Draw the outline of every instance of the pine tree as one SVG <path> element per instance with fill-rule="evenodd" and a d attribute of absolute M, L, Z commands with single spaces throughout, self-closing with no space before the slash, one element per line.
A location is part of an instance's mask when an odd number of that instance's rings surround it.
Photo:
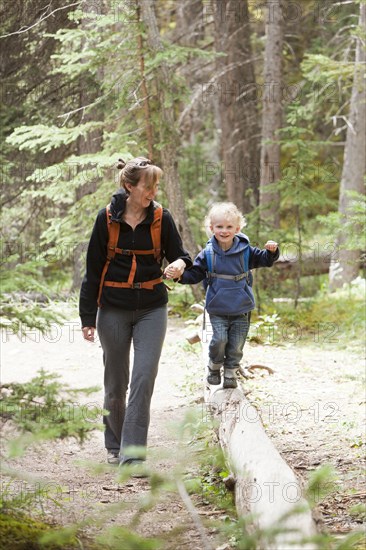
<path fill-rule="evenodd" d="M 365 193 L 365 185 L 364 180 L 366 173 L 365 157 L 366 141 L 366 93 L 365 70 L 366 57 L 364 40 L 366 28 L 366 4 L 361 3 L 360 10 L 358 34 L 356 38 L 356 47 L 353 82 L 350 111 L 347 123 L 347 132 L 340 189 L 339 204 L 339 211 L 342 226 L 351 215 L 354 199 L 352 191 L 361 195 Z M 330 289 L 336 289 L 345 283 L 349 283 L 358 276 L 359 270 L 360 251 L 363 246 L 361 231 L 360 236 L 360 250 L 350 250 L 347 244 L 347 236 L 343 228 L 337 233 L 337 247 L 339 247 L 339 261 L 331 264 L 329 275 L 330 279 Z M 358 232 L 359 227 L 355 224 L 353 231 Z"/>

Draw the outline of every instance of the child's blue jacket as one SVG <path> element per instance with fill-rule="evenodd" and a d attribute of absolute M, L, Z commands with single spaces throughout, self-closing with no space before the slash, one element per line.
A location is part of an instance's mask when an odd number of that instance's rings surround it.
<path fill-rule="evenodd" d="M 255 305 L 254 295 L 246 277 L 238 280 L 209 277 L 207 262 L 204 249 L 195 258 L 192 268 L 186 269 L 179 282 L 185 284 L 194 284 L 205 280 L 206 294 L 206 309 L 209 314 L 216 315 L 239 315 L 254 309 Z M 222 250 L 213 235 L 210 240 L 215 257 L 214 270 L 217 274 L 232 275 L 238 275 L 243 273 L 243 266 L 244 250 L 249 246 L 249 269 L 261 267 L 271 267 L 279 255 L 279 248 L 275 253 L 250 246 L 248 237 L 242 233 L 238 233 L 234 238 L 232 247 L 226 251 Z"/>

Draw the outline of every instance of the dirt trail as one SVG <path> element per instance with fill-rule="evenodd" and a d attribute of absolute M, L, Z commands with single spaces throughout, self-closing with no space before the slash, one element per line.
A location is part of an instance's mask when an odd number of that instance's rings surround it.
<path fill-rule="evenodd" d="M 12 460 L 11 467 L 25 474 L 27 481 L 15 480 L 10 488 L 13 493 L 20 492 L 24 494 L 39 486 L 39 480 L 48 480 L 39 499 L 31 508 L 33 515 L 37 510 L 45 520 L 65 525 L 74 522 L 82 522 L 91 516 L 96 520 L 84 528 L 84 532 L 90 537 L 111 525 L 128 525 L 133 519 L 142 501 L 150 498 L 150 483 L 144 479 L 133 479 L 120 484 L 116 479 L 117 468 L 105 466 L 105 471 L 97 475 L 88 469 L 91 462 L 104 465 L 106 460 L 102 432 L 97 431 L 82 447 L 72 440 L 53 442 L 28 450 L 22 458 Z M 55 327 L 51 334 L 43 336 L 36 332 L 29 331 L 27 340 L 3 334 L 2 355 L 2 383 L 28 381 L 41 368 L 61 376 L 61 380 L 73 388 L 100 386 L 100 391 L 79 400 L 84 406 L 85 414 L 95 421 L 95 411 L 102 410 L 103 398 L 102 386 L 103 380 L 102 351 L 98 342 L 91 344 L 82 340 L 79 323 L 76 319 L 63 327 Z M 202 379 L 199 362 L 193 350 L 189 352 L 185 338 L 189 331 L 178 319 L 170 319 L 168 330 L 152 402 L 152 411 L 149 435 L 149 461 L 154 469 L 168 479 L 172 478 L 177 467 L 184 472 L 194 470 L 195 465 L 185 461 L 185 450 L 180 446 L 177 430 L 188 411 L 193 397 L 187 397 L 187 385 L 192 386 L 191 373 Z M 193 549 L 202 549 L 202 540 L 178 493 L 170 491 L 165 493 L 151 509 L 143 514 L 136 530 L 143 537 L 157 537 L 164 541 L 164 548 Z M 221 543 L 215 530 L 208 526 L 204 533 L 214 548 Z M 4 437 L 11 436 L 11 428 L 5 426 Z M 110 513 L 108 505 L 117 504 L 119 508 Z M 102 526 L 96 525 L 101 520 Z"/>
<path fill-rule="evenodd" d="M 279 450 L 301 478 L 306 480 L 311 470 L 327 462 L 337 468 L 340 486 L 338 493 L 318 506 L 317 516 L 322 528 L 341 533 L 360 526 L 359 517 L 350 514 L 351 506 L 362 501 L 366 491 L 364 485 L 361 439 L 363 435 L 362 422 L 365 401 L 360 380 L 364 374 L 363 362 L 356 355 L 335 348 L 305 347 L 296 343 L 278 347 L 246 345 L 244 365 L 261 364 L 272 368 L 275 374 L 269 375 L 257 370 L 253 379 L 244 381 L 243 385 L 249 397 L 257 406 L 267 430 Z M 48 480 L 49 484 L 38 507 L 48 520 L 64 524 L 83 520 L 93 513 L 96 520 L 102 518 L 108 504 L 126 505 L 126 509 L 107 513 L 103 525 L 127 525 L 138 509 L 138 503 L 150 495 L 149 481 L 133 479 L 121 485 L 116 481 L 115 470 L 108 468 L 96 476 L 86 466 L 90 461 L 105 464 L 102 432 L 96 432 L 81 448 L 73 440 L 42 445 L 27 452 L 24 458 L 13 460 L 11 466 L 33 477 L 27 482 L 15 482 L 14 491 L 25 491 L 41 478 Z M 178 441 L 177 423 L 181 422 L 193 401 L 201 395 L 202 370 L 199 352 L 190 349 L 185 338 L 193 332 L 177 319 L 171 317 L 153 399 L 149 440 L 150 458 L 159 472 L 168 478 L 179 462 L 185 471 L 195 470 Z M 102 386 L 102 366 L 101 349 L 98 343 L 92 345 L 82 340 L 77 320 L 58 328 L 47 338 L 33 333 L 26 341 L 3 335 L 2 354 L 2 382 L 29 380 L 41 368 L 61 375 L 64 381 L 74 388 L 96 385 Z M 148 511 L 144 513 L 136 531 L 146 537 L 157 537 L 163 540 L 165 549 L 202 549 L 204 544 L 178 493 L 169 492 Z M 195 502 L 206 521 L 205 533 L 213 549 L 225 543 L 223 538 L 207 520 L 219 517 L 216 510 L 209 507 L 202 511 L 203 501 L 198 497 Z M 102 389 L 97 393 L 83 401 L 91 414 L 102 405 Z M 95 522 L 84 529 L 89 536 L 102 529 Z M 197 387 L 195 395 L 187 397 L 185 389 L 188 385 Z M 61 509 L 52 500 L 53 496 L 62 501 Z M 207 414 L 202 403 L 202 414 Z"/>
<path fill-rule="evenodd" d="M 245 383 L 249 399 L 256 404 L 267 432 L 284 458 L 304 483 L 308 480 L 311 472 L 323 465 L 331 465 L 335 471 L 337 491 L 322 501 L 317 494 L 315 516 L 321 530 L 329 531 L 335 534 L 342 534 L 361 527 L 363 517 L 351 511 L 354 506 L 365 501 L 366 494 L 365 461 L 365 364 L 359 353 L 339 349 L 339 343 L 330 346 L 286 344 L 278 347 L 252 345 L 247 348 L 246 361 L 250 364 L 260 363 L 274 369 L 274 375 L 260 374 Z"/>

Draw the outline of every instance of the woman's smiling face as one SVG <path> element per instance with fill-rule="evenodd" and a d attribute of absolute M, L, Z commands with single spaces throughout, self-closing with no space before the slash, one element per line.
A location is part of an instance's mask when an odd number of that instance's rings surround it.
<path fill-rule="evenodd" d="M 139 180 L 138 185 L 134 186 L 127 183 L 126 186 L 128 190 L 129 194 L 129 198 L 136 206 L 140 206 L 142 208 L 146 208 L 150 205 L 151 201 L 155 200 L 157 195 L 159 186 L 159 182 L 157 182 L 153 185 L 145 185 L 144 176 Z"/>

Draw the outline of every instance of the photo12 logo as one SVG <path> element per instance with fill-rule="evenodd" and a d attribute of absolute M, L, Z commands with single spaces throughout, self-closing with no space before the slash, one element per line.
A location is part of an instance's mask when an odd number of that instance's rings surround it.
<path fill-rule="evenodd" d="M 243 23 L 249 23 L 262 22 L 267 25 L 277 23 L 281 21 L 288 24 L 291 23 L 300 22 L 306 18 L 310 18 L 315 23 L 322 25 L 339 21 L 344 14 L 347 2 L 335 2 L 332 0 L 320 0 L 314 3 L 297 1 L 291 1 L 281 2 L 278 0 L 271 0 L 264 2 L 260 0 L 249 0 L 246 3 L 241 0 L 220 1 L 212 0 L 203 0 L 203 23 L 208 24 L 215 22 L 226 23 L 230 21 L 238 24 Z"/>
<path fill-rule="evenodd" d="M 20 324 L 18 332 L 14 335 L 14 332 L 11 326 L 1 328 L 1 342 L 4 344 L 11 342 L 11 337 L 15 336 L 23 343 L 30 341 L 37 343 L 45 342 L 51 344 L 59 342 L 64 339 L 69 343 L 75 343 L 75 338 L 80 338 L 80 334 L 75 337 L 75 332 L 81 333 L 80 323 L 76 321 L 67 321 L 61 325 L 55 322 L 50 322 L 48 329 L 43 332 L 36 328 L 32 328 L 22 323 Z"/>

